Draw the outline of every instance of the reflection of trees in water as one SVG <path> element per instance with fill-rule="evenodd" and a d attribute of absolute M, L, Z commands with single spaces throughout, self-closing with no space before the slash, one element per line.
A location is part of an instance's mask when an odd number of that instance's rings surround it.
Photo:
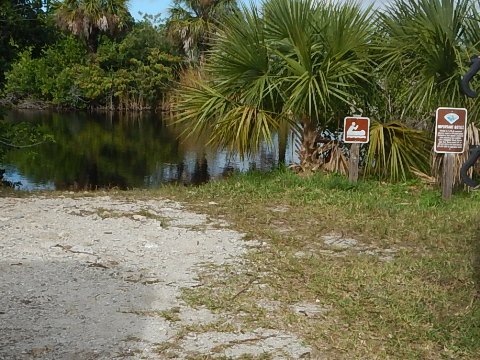
<path fill-rule="evenodd" d="M 158 164 L 178 162 L 182 157 L 178 152 L 178 142 L 156 115 L 143 114 L 141 115 L 104 113 L 100 114 L 77 114 L 39 113 L 30 115 L 29 120 L 38 123 L 54 136 L 55 143 L 39 147 L 33 159 L 24 152 L 18 151 L 9 159 L 12 164 L 34 182 L 54 182 L 57 189 L 92 189 L 109 187 L 130 188 L 136 187 L 143 188 L 149 175 L 155 173 Z"/>
<path fill-rule="evenodd" d="M 177 175 L 176 180 L 178 183 L 195 185 L 199 185 L 207 182 L 210 180 L 210 176 L 208 166 L 208 162 L 205 154 L 200 155 L 196 154 L 195 164 L 191 173 L 183 160 L 177 166 Z"/>
<path fill-rule="evenodd" d="M 256 163 L 257 168 L 263 170 L 272 168 L 280 164 L 287 164 L 287 161 L 292 160 L 289 151 L 294 145 L 294 137 L 288 123 L 284 123 L 279 129 L 278 132 L 273 134 L 273 143 L 270 147 L 265 141 L 253 155 L 247 158 Z M 179 145 L 183 152 L 210 153 L 225 153 L 221 148 L 213 149 L 206 145 L 210 139 L 205 133 L 198 136 L 192 136 L 186 127 L 175 124 L 175 132 L 179 137 L 180 141 Z M 228 154 L 232 158 L 241 158 L 240 154 Z M 212 161 L 215 163 L 219 161 Z"/>
<path fill-rule="evenodd" d="M 90 163 L 83 166 L 83 171 L 79 172 L 75 179 L 71 181 L 62 182 L 62 179 L 54 180 L 55 189 L 84 190 L 93 190 L 109 188 L 117 188 L 123 190 L 129 189 L 128 179 L 116 172 L 105 174 L 101 171 L 96 163 Z"/>
<path fill-rule="evenodd" d="M 22 151 L 15 151 L 9 155 L 7 164 L 15 168 L 32 183 L 53 183 L 57 189 L 93 189 L 117 187 L 121 189 L 155 187 L 167 182 L 178 182 L 186 184 L 202 184 L 214 177 L 227 176 L 235 171 L 245 171 L 251 169 L 268 170 L 278 164 L 278 149 L 285 153 L 287 134 L 275 139 L 274 150 L 262 145 L 255 156 L 245 159 L 220 149 L 212 149 L 205 145 L 208 139 L 203 138 L 182 140 L 178 140 L 178 129 L 169 125 L 156 114 L 135 113 L 131 112 L 121 113 L 104 112 L 95 114 L 81 113 L 61 113 L 26 111 L 17 112 L 12 111 L 6 114 L 6 119 L 29 121 L 43 127 L 43 132 L 53 134 L 56 143 L 40 145 L 33 154 Z"/>
<path fill-rule="evenodd" d="M 181 183 L 185 183 L 186 177 L 186 175 L 185 175 L 187 171 L 184 161 L 182 161 L 178 163 L 177 168 L 177 176 L 176 178 L 177 182 Z"/>
<path fill-rule="evenodd" d="M 74 187 L 81 189 L 94 189 L 100 185 L 99 182 L 98 167 L 96 163 L 91 163 L 86 166 L 85 171 L 81 175 L 74 183 Z M 58 188 L 57 183 L 56 186 Z"/>
<path fill-rule="evenodd" d="M 195 169 L 192 175 L 191 182 L 192 184 L 197 185 L 205 183 L 209 181 L 210 179 L 208 168 L 207 160 L 205 154 L 203 154 L 203 156 L 199 158 L 197 157 L 195 164 Z"/>

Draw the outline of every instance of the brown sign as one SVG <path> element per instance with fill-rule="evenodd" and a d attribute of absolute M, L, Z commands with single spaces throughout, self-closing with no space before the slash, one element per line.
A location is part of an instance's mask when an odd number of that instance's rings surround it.
<path fill-rule="evenodd" d="M 437 153 L 462 153 L 464 150 L 467 125 L 467 110 L 463 108 L 444 108 L 442 107 L 437 109 L 436 114 L 435 139 L 434 151 Z"/>
<path fill-rule="evenodd" d="M 344 126 L 343 141 L 346 143 L 368 143 L 369 141 L 370 119 L 365 117 L 345 117 L 344 120 Z"/>

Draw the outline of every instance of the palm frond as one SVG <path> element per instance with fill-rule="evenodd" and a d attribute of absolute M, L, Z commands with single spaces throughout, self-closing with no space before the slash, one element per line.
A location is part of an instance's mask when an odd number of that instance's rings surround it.
<path fill-rule="evenodd" d="M 279 89 L 277 85 L 277 77 L 275 71 L 275 64 L 271 63 L 269 56 L 264 30 L 265 26 L 255 7 L 250 10 L 244 9 L 244 13 L 226 19 L 214 42 L 214 47 L 209 54 L 210 60 L 205 68 L 215 83 L 222 88 L 222 92 L 230 94 L 240 103 L 272 111 L 277 111 L 281 110 Z"/>
<path fill-rule="evenodd" d="M 272 147 L 272 133 L 279 127 L 280 119 L 278 115 L 258 108 L 243 105 L 235 107 L 216 122 L 214 130 L 211 137 L 210 143 L 217 146 L 223 147 L 227 145 L 228 150 L 232 152 L 236 152 L 242 156 L 255 153 L 262 143 L 266 142 L 267 146 Z"/>
<path fill-rule="evenodd" d="M 408 177 L 412 169 L 420 170 L 425 172 L 428 167 L 429 161 L 429 152 L 432 145 L 432 141 L 426 132 L 409 128 L 399 121 L 392 121 L 387 123 L 373 122 L 370 132 L 370 139 L 365 166 L 365 174 L 389 179 L 393 181 L 404 180 Z"/>
<path fill-rule="evenodd" d="M 372 66 L 367 50 L 371 39 L 371 23 L 368 19 L 370 9 L 364 10 L 353 2 L 335 5 L 325 2 L 278 0 L 264 4 L 266 31 L 269 40 L 268 48 L 282 64 L 282 73 L 278 78 L 285 95 L 285 108 L 296 114 L 305 114 L 314 119 L 323 118 L 325 114 L 331 112 L 338 105 L 351 103 L 360 91 L 364 89 L 360 84 L 368 81 Z"/>
<path fill-rule="evenodd" d="M 463 107 L 467 101 L 460 91 L 459 80 L 466 71 L 465 65 L 473 48 L 478 44 L 480 33 L 472 37 L 470 18 L 474 9 L 473 3 L 469 0 L 396 0 L 380 17 L 380 36 L 377 41 L 377 49 L 380 54 L 379 58 L 381 68 L 385 70 L 387 81 L 392 82 L 401 90 L 401 97 L 407 112 L 419 114 L 445 105 Z"/>

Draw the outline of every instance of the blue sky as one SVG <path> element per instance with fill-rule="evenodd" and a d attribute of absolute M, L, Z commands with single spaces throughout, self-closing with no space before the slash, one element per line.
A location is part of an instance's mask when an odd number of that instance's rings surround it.
<path fill-rule="evenodd" d="M 167 11 L 173 1 L 167 0 L 130 0 L 130 7 L 129 5 L 130 12 L 134 18 L 139 19 L 142 17 L 138 15 L 138 12 L 147 13 L 153 15 L 157 15 L 155 14 L 161 13 L 161 17 L 167 17 Z"/>
<path fill-rule="evenodd" d="M 130 7 L 129 5 L 130 13 L 137 19 L 141 19 L 141 16 L 139 16 L 138 12 L 147 13 L 153 15 L 160 13 L 162 18 L 169 16 L 168 15 L 168 8 L 172 5 L 172 0 L 130 0 Z M 377 0 L 376 2 L 377 6 L 388 2 L 390 0 Z M 366 3 L 370 3 L 370 0 L 360 0 Z"/>

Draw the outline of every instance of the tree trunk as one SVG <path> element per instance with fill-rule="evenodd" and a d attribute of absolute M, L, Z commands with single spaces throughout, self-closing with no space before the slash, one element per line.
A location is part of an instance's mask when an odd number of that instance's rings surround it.
<path fill-rule="evenodd" d="M 300 169 L 306 172 L 313 171 L 317 170 L 321 164 L 320 160 L 318 156 L 318 151 L 317 140 L 318 132 L 310 117 L 304 116 L 302 120 L 302 137 L 301 144 L 299 152 Z"/>
<path fill-rule="evenodd" d="M 278 132 L 278 164 L 285 164 L 288 139 L 289 132 L 290 128 L 288 122 L 287 123 L 286 121 L 281 123 Z"/>
<path fill-rule="evenodd" d="M 99 32 L 97 29 L 93 29 L 89 35 L 86 39 L 87 50 L 89 54 L 96 54 L 98 47 L 98 42 Z"/>

